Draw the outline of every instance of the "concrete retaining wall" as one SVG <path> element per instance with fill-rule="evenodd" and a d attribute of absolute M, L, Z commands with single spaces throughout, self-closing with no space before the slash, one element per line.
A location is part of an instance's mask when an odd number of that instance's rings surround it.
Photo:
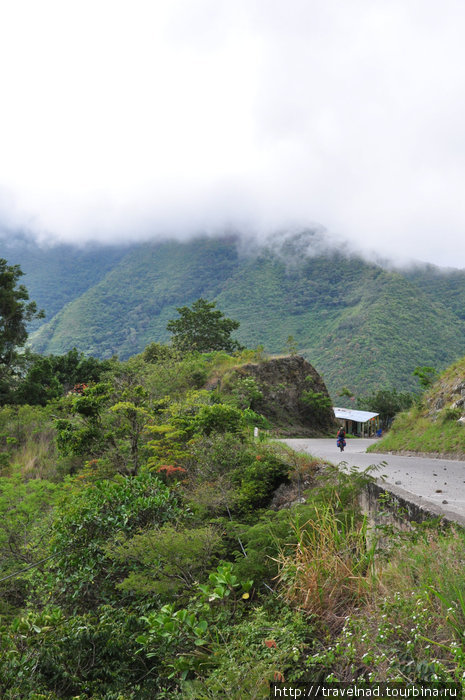
<path fill-rule="evenodd" d="M 362 511 L 368 518 L 369 524 L 372 529 L 382 526 L 390 525 L 400 530 L 408 531 L 412 529 L 411 523 L 418 523 L 435 519 L 444 524 L 454 524 L 465 528 L 465 518 L 459 515 L 428 502 L 423 502 L 421 498 L 413 495 L 401 489 L 392 487 L 387 488 L 378 482 L 372 482 L 367 485 L 359 497 L 360 506 Z"/>

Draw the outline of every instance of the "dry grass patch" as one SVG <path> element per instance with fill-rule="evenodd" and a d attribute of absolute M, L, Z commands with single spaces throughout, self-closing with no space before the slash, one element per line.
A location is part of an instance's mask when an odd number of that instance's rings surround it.
<path fill-rule="evenodd" d="M 276 559 L 279 567 L 278 580 L 281 592 L 288 603 L 302 612 L 315 616 L 333 633 L 341 629 L 347 615 L 369 599 L 374 587 L 374 560 L 375 544 L 367 545 L 367 527 L 365 519 L 358 523 L 354 516 L 345 521 L 338 517 L 332 506 L 322 506 L 315 510 L 315 517 L 301 526 L 295 526 L 297 543 L 291 555 L 282 551 Z"/>

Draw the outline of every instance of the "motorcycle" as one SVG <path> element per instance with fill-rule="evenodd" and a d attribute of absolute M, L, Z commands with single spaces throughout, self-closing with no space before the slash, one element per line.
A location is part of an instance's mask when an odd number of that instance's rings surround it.
<path fill-rule="evenodd" d="M 338 437 L 337 442 L 337 448 L 338 446 L 341 452 L 344 451 L 344 447 L 346 446 L 346 442 L 344 438 L 342 437 Z"/>

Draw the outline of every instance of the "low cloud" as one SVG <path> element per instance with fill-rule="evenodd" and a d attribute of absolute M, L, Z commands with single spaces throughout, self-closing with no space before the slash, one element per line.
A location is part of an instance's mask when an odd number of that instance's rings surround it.
<path fill-rule="evenodd" d="M 181 238 L 204 232 L 214 235 L 234 228 L 253 240 L 277 230 L 324 227 L 335 240 L 348 240 L 355 250 L 370 251 L 397 260 L 418 259 L 465 268 L 465 199 L 461 191 L 465 180 L 465 46 L 460 32 L 465 20 L 465 7 L 456 0 L 447 0 L 439 7 L 433 0 L 326 1 L 291 0 L 287 4 L 258 0 L 238 0 L 234 3 L 176 0 L 166 3 L 84 0 L 73 8 L 57 0 L 19 1 L 0 8 L 0 21 L 4 35 L 0 44 L 0 64 L 10 67 L 0 76 L 3 109 L 0 118 L 0 225 L 29 231 L 43 241 L 126 241 L 173 236 Z"/>

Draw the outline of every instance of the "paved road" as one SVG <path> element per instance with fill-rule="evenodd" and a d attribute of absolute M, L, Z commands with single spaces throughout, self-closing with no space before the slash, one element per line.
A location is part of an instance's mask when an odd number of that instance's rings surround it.
<path fill-rule="evenodd" d="M 376 442 L 372 439 L 347 439 L 347 446 L 342 454 L 337 447 L 335 439 L 286 439 L 286 443 L 295 450 L 307 452 L 317 457 L 322 457 L 336 465 L 343 461 L 349 466 L 354 466 L 363 469 L 371 465 L 380 465 L 380 469 L 373 474 L 379 479 L 385 477 L 382 482 L 385 488 L 414 503 L 421 505 L 434 513 L 446 515 L 450 519 L 465 526 L 465 461 L 461 461 L 392 455 L 379 453 L 366 453 L 366 448 Z"/>

